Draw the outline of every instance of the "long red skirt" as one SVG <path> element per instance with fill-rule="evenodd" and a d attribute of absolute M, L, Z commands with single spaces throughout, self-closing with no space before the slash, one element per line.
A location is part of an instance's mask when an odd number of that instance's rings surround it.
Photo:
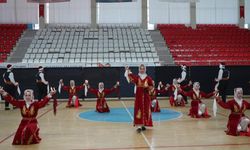
<path fill-rule="evenodd" d="M 41 140 L 41 138 L 39 136 L 39 130 L 38 126 L 37 119 L 22 119 L 22 120 L 17 130 L 12 144 L 15 145 L 21 145 L 36 144 L 40 142 Z"/>
<path fill-rule="evenodd" d="M 140 87 L 137 87 L 136 92 L 136 98 L 134 108 L 134 125 L 137 126 L 148 126 L 152 127 L 153 125 L 151 109 L 151 100 L 149 95 L 147 91 L 144 91 L 144 89 Z"/>
<path fill-rule="evenodd" d="M 102 99 L 97 99 L 96 107 L 96 111 L 100 113 L 110 112 L 110 110 L 106 102 L 105 98 L 100 98 Z"/>
<path fill-rule="evenodd" d="M 248 132 L 238 132 L 237 129 L 238 124 L 240 123 L 241 117 L 243 117 L 244 115 L 242 116 L 242 114 L 231 114 L 230 113 L 229 118 L 227 125 L 227 130 L 225 131 L 228 135 L 237 136 L 239 135 L 244 136 L 250 136 L 250 131 Z"/>
<path fill-rule="evenodd" d="M 199 104 L 202 103 L 198 100 L 192 100 L 191 103 L 191 107 L 189 112 L 189 116 L 191 116 L 193 118 L 207 118 L 211 117 L 208 113 L 207 107 L 204 114 L 203 115 L 199 115 L 198 113 L 199 109 Z"/>
<path fill-rule="evenodd" d="M 151 106 L 151 111 L 154 112 L 161 112 L 158 100 L 157 99 L 154 107 Z"/>

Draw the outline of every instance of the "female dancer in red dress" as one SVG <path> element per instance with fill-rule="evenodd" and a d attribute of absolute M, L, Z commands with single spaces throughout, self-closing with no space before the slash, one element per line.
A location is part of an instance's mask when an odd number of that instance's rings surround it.
<path fill-rule="evenodd" d="M 142 63 L 139 68 L 139 74 L 137 75 L 132 74 L 132 73 L 127 66 L 125 69 L 125 76 L 128 81 L 134 83 L 136 86 L 135 98 L 134 111 L 134 126 L 138 126 L 137 131 L 139 133 L 142 131 L 146 130 L 145 126 L 147 126 L 152 127 L 153 125 L 151 109 L 151 102 L 149 94 L 149 92 L 153 87 L 153 82 L 152 78 L 147 75 L 146 72 L 146 68 Z"/>
<path fill-rule="evenodd" d="M 231 110 L 231 112 L 228 120 L 226 133 L 229 135 L 237 136 L 239 135 L 246 136 L 250 136 L 250 119 L 243 113 L 248 109 L 250 109 L 250 103 L 246 102 L 248 101 L 243 100 L 243 89 L 241 88 L 235 88 L 234 91 L 234 99 L 227 102 L 225 102 L 220 98 L 222 97 L 217 96 L 216 99 L 219 105 L 224 108 L 227 109 Z"/>
<path fill-rule="evenodd" d="M 171 85 L 167 85 L 167 87 L 165 88 L 167 88 L 170 95 L 169 100 L 171 106 L 185 106 L 185 100 L 181 94 L 181 90 L 185 90 L 183 89 L 190 87 L 192 84 L 191 80 L 188 85 L 181 86 L 178 82 L 178 80 L 177 79 L 173 79 L 173 81 Z"/>
<path fill-rule="evenodd" d="M 78 98 L 77 93 L 81 90 L 83 90 L 84 86 L 84 84 L 79 86 L 75 86 L 75 82 L 74 80 L 70 80 L 70 86 L 65 86 L 62 79 L 61 78 L 60 82 L 62 89 L 68 92 L 69 96 L 68 102 L 66 107 L 74 107 L 79 108 L 77 107 L 82 106 L 79 101 L 79 96 Z"/>
<path fill-rule="evenodd" d="M 208 113 L 208 111 L 204 103 L 202 103 L 201 99 L 204 98 L 209 98 L 213 96 L 218 92 L 216 91 L 212 92 L 208 94 L 202 91 L 200 91 L 200 84 L 199 82 L 195 82 L 193 85 L 193 89 L 191 91 L 187 92 L 180 90 L 182 94 L 183 94 L 191 98 L 192 99 L 191 104 L 191 106 L 189 114 L 192 118 L 208 118 L 211 116 Z"/>
<path fill-rule="evenodd" d="M 42 140 L 39 136 L 39 130 L 38 123 L 36 117 L 38 114 L 38 110 L 46 105 L 52 97 L 56 92 L 55 89 L 51 89 L 50 93 L 45 97 L 44 97 L 42 101 L 34 101 L 34 97 L 33 90 L 29 89 L 25 90 L 24 93 L 24 101 L 18 101 L 16 100 L 6 92 L 4 91 L 2 87 L 0 89 L 0 93 L 6 101 L 7 101 L 21 110 L 22 119 L 17 130 L 12 144 L 15 145 L 21 145 L 36 144 L 40 142 Z"/>
<path fill-rule="evenodd" d="M 151 101 L 151 111 L 154 112 L 158 112 L 162 111 L 160 109 L 159 103 L 157 99 L 157 95 L 159 94 L 163 94 L 167 92 L 165 87 L 162 89 L 158 89 L 153 86 L 155 86 L 155 82 L 153 80 L 153 85 L 152 89 L 149 90 L 149 94 Z M 163 87 L 162 82 L 159 82 L 158 88 L 159 87 Z"/>
<path fill-rule="evenodd" d="M 117 90 L 118 85 L 119 87 L 119 82 L 117 82 L 115 86 L 110 89 L 105 89 L 104 87 L 104 83 L 102 82 L 101 81 L 98 85 L 98 89 L 91 88 L 88 84 L 89 83 L 85 83 L 88 87 L 88 91 L 91 93 L 96 95 L 97 96 L 96 111 L 100 113 L 110 112 L 110 110 L 105 99 L 106 96 Z"/>

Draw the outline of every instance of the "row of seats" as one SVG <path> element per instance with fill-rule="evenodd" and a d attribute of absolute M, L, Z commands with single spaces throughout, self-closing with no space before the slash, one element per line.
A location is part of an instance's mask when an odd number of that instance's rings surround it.
<path fill-rule="evenodd" d="M 24 31 L 27 27 L 25 24 L 0 24 L 0 63 L 5 61 L 13 48 L 16 44 L 16 43 L 21 36 Z"/>
<path fill-rule="evenodd" d="M 100 26 L 96 29 L 92 29 L 88 26 L 74 25 L 49 25 L 48 27 L 37 32 L 24 57 L 22 62 L 25 63 L 33 63 L 31 62 L 40 63 L 91 63 L 95 64 L 100 63 L 125 62 L 136 63 L 141 62 L 147 61 L 145 62 L 159 63 L 159 59 L 149 31 L 142 28 L 136 25 L 124 26 L 116 25 L 106 26 L 104 25 Z"/>
<path fill-rule="evenodd" d="M 184 25 L 176 24 L 169 25 L 159 24 L 158 28 L 163 36 L 176 64 L 198 65 L 218 65 L 219 62 L 224 62 L 229 65 L 250 65 L 250 31 L 246 29 L 241 29 L 234 25 L 197 25 L 197 29 L 193 29 Z"/>

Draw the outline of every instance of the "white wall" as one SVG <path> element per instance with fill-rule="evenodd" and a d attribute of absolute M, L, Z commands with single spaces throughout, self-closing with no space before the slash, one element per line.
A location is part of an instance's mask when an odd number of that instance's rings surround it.
<path fill-rule="evenodd" d="M 57 3 L 53 3 L 49 4 L 49 23 L 90 23 L 91 21 L 91 0 L 72 0 L 69 2 Z"/>
<path fill-rule="evenodd" d="M 149 0 L 149 23 L 152 24 L 157 24 L 162 23 L 169 24 L 178 24 L 176 23 L 183 24 L 189 24 L 190 22 L 190 4 L 186 2 L 185 3 L 179 2 L 165 2 L 158 0 Z"/>
<path fill-rule="evenodd" d="M 198 2 L 196 8 L 197 20 L 197 24 L 238 24 L 239 21 L 238 16 L 239 5 L 238 4 L 238 0 L 200 0 L 200 2 Z"/>
<path fill-rule="evenodd" d="M 245 23 L 250 24 L 250 0 L 245 0 Z"/>
<path fill-rule="evenodd" d="M 141 0 L 138 0 L 134 2 L 110 3 L 98 3 L 98 8 L 96 8 L 100 11 L 96 14 L 100 14 L 99 15 L 97 18 L 97 23 L 141 23 Z"/>
<path fill-rule="evenodd" d="M 0 6 L 0 23 L 30 23 L 37 24 L 38 22 L 38 4 L 36 3 L 27 3 L 27 0 L 7 0 L 7 3 L 1 3 Z"/>

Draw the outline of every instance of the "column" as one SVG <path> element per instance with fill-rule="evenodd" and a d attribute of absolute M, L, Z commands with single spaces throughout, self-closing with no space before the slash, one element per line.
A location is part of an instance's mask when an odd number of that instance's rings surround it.
<path fill-rule="evenodd" d="M 196 1 L 191 1 L 190 4 L 190 26 L 193 28 L 191 29 L 196 29 Z"/>
<path fill-rule="evenodd" d="M 147 29 L 148 27 L 148 19 L 147 21 L 148 17 L 147 9 L 148 5 L 147 0 L 141 0 L 141 6 L 142 10 L 141 15 L 142 19 L 141 17 L 142 21 L 142 25 L 141 23 L 142 28 Z"/>
<path fill-rule="evenodd" d="M 97 5 L 96 0 L 91 0 L 91 28 L 97 28 Z"/>
<path fill-rule="evenodd" d="M 244 15 L 245 11 L 245 1 L 243 0 L 239 0 L 239 14 L 238 12 L 239 16 L 239 25 L 237 25 L 241 28 L 244 28 L 245 22 L 245 13 Z"/>

